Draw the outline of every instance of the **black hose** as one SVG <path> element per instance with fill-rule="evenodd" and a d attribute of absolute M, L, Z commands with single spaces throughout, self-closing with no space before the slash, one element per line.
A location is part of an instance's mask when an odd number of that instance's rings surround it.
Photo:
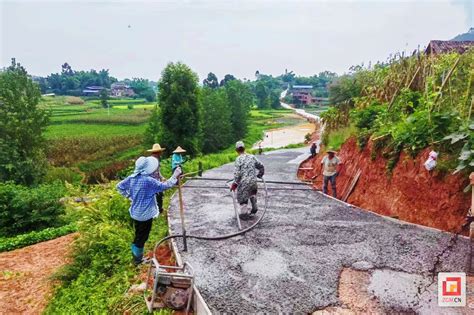
<path fill-rule="evenodd" d="M 202 240 L 214 240 L 214 241 L 227 239 L 241 235 L 251 230 L 259 224 L 263 218 L 267 210 L 268 202 L 268 191 L 265 180 L 261 178 L 264 186 L 265 196 L 265 205 L 261 215 L 256 222 L 255 222 L 250 226 L 240 231 L 224 235 L 218 236 L 208 236 L 190 235 L 186 234 L 185 238 L 190 238 Z M 170 235 L 162 239 L 156 243 L 153 254 L 156 260 L 156 252 L 158 247 L 164 242 L 171 239 L 182 237 L 185 235 L 182 234 L 177 234 L 173 235 Z M 201 188 L 206 188 L 205 186 Z M 182 186 L 185 187 L 187 186 Z"/>
<path fill-rule="evenodd" d="M 294 190 L 301 191 L 316 191 L 319 189 L 305 188 L 283 188 L 269 187 L 267 188 L 269 191 L 272 190 L 276 191 L 274 190 L 291 191 L 296 191 Z M 197 188 L 216 189 L 229 189 L 229 187 L 223 186 L 207 186 L 189 185 L 185 185 L 187 186 L 183 186 L 183 188 Z"/>
<path fill-rule="evenodd" d="M 312 185 L 312 183 L 310 182 L 295 182 L 275 181 L 266 181 L 266 183 L 271 184 L 277 184 L 296 185 L 306 185 L 304 186 Z M 191 180 L 195 180 L 212 181 L 229 181 L 226 179 L 220 178 L 216 178 L 196 177 L 190 177 L 187 179 Z"/>

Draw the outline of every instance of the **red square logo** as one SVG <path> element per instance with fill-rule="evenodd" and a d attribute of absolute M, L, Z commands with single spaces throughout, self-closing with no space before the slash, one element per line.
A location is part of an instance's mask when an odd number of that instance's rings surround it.
<path fill-rule="evenodd" d="M 446 279 L 442 281 L 442 295 L 445 296 L 457 296 L 461 295 L 461 277 L 447 277 Z"/>

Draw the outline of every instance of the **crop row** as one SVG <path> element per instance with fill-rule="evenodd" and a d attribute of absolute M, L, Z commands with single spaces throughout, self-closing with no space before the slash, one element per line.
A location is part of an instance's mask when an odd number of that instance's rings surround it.
<path fill-rule="evenodd" d="M 26 246 L 53 239 L 75 232 L 77 229 L 76 224 L 72 223 L 61 227 L 47 228 L 40 231 L 35 231 L 7 238 L 0 238 L 0 252 L 8 251 L 24 247 Z"/>

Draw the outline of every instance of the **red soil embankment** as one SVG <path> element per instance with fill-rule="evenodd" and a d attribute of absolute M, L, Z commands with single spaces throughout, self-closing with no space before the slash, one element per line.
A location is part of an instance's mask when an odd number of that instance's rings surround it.
<path fill-rule="evenodd" d="M 428 157 L 429 149 L 425 149 L 413 160 L 403 152 L 391 176 L 387 174 L 386 168 L 387 160 L 379 155 L 372 162 L 371 157 L 372 144 L 371 142 L 360 152 L 355 139 L 351 138 L 342 146 L 338 155 L 344 163 L 342 170 L 337 180 L 337 194 L 340 199 L 349 187 L 358 169 L 362 171 L 359 180 L 347 202 L 368 210 L 387 216 L 397 217 L 401 220 L 453 232 L 459 232 L 462 225 L 465 221 L 465 217 L 470 206 L 471 198 L 470 193 L 464 193 L 463 189 L 469 184 L 469 180 L 461 175 L 443 174 L 435 170 L 430 173 L 425 169 L 423 164 Z M 314 183 L 315 187 L 322 188 L 321 161 L 322 155 L 315 157 L 302 162 L 301 168 L 314 168 L 310 170 L 300 170 L 297 175 L 302 179 L 309 179 L 315 175 L 318 175 Z"/>

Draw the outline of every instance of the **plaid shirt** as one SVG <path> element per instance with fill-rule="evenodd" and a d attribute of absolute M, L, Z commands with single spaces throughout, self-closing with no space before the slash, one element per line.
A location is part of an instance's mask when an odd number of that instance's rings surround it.
<path fill-rule="evenodd" d="M 129 211 L 132 218 L 138 221 L 146 221 L 157 216 L 158 212 L 155 194 L 171 188 L 176 184 L 177 180 L 176 178 L 172 177 L 165 182 L 161 182 L 147 175 L 139 175 L 135 177 L 130 176 L 117 184 L 117 189 L 121 195 L 132 200 Z"/>

